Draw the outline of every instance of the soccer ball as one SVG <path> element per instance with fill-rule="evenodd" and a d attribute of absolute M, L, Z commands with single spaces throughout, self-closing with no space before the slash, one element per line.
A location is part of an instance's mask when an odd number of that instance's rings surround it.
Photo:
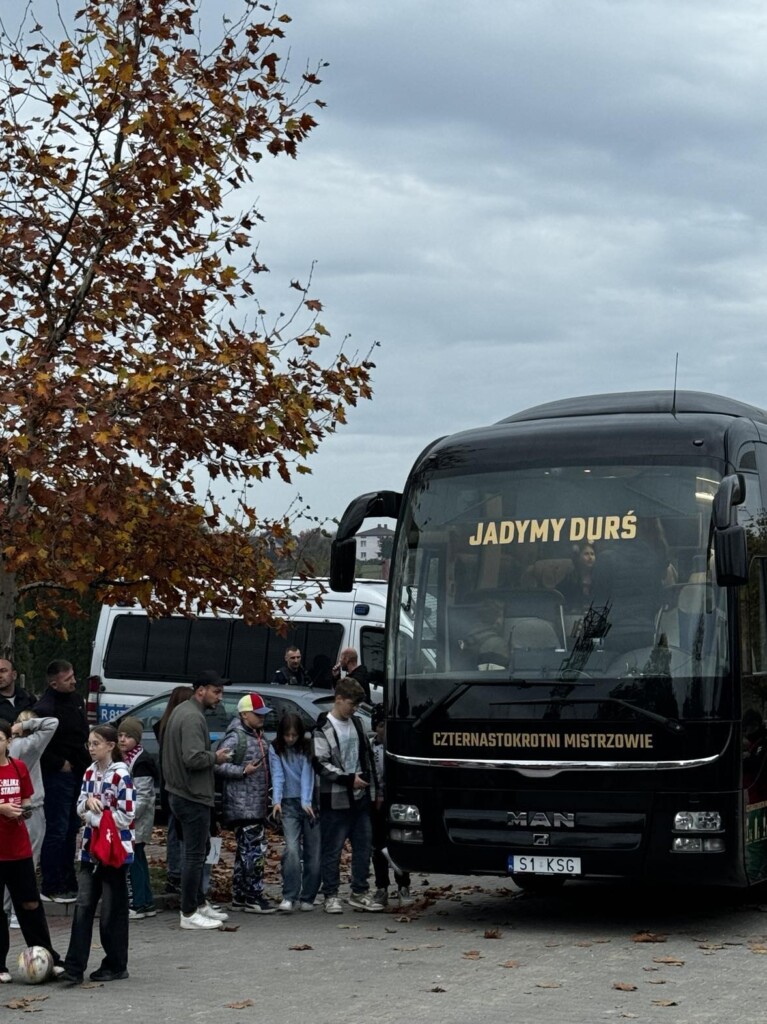
<path fill-rule="evenodd" d="M 23 950 L 18 956 L 17 965 L 21 980 L 29 984 L 41 984 L 49 978 L 53 971 L 53 959 L 51 953 L 44 947 L 36 945 Z"/>

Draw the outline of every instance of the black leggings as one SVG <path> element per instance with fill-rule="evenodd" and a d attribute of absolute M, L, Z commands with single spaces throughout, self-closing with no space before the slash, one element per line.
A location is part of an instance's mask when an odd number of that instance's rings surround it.
<path fill-rule="evenodd" d="M 52 946 L 47 921 L 36 882 L 33 859 L 30 857 L 19 860 L 6 861 L 0 860 L 0 893 L 4 887 L 8 889 L 24 940 L 27 946 L 38 945 L 48 949 L 57 965 L 62 960 Z M 7 969 L 6 961 L 10 946 L 10 938 L 7 914 L 0 908 L 0 969 Z M 36 904 L 35 909 L 26 909 L 25 904 Z"/>

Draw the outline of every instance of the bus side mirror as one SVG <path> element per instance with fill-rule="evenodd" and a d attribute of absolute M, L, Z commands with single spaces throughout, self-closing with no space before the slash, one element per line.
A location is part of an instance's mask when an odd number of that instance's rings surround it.
<path fill-rule="evenodd" d="M 744 527 L 740 525 L 733 525 L 721 530 L 716 530 L 714 534 L 714 550 L 717 581 L 719 585 L 725 586 L 729 585 L 738 586 L 748 582 L 748 559 L 746 533 Z"/>
<path fill-rule="evenodd" d="M 343 541 L 334 540 L 331 545 L 330 568 L 329 578 L 331 590 L 335 592 L 351 592 L 354 586 L 356 562 L 356 539 L 352 537 L 351 539 Z"/>
<path fill-rule="evenodd" d="M 721 586 L 731 585 L 738 586 L 748 582 L 748 554 L 745 528 L 733 521 L 732 509 L 745 501 L 745 480 L 741 474 L 732 474 L 723 478 L 719 485 L 713 503 L 712 514 L 714 529 L 714 550 L 717 581 Z"/>

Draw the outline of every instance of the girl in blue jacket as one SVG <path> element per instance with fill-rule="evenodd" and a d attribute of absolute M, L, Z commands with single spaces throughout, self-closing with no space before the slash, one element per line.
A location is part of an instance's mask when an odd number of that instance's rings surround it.
<path fill-rule="evenodd" d="M 285 913 L 295 910 L 312 911 L 320 882 L 320 837 L 318 817 L 313 805 L 315 776 L 311 761 L 311 746 L 300 717 L 295 714 L 285 714 L 279 723 L 275 739 L 269 750 L 269 758 L 272 777 L 274 815 L 282 818 L 285 847 L 281 861 L 283 884 L 283 898 L 278 908 Z"/>

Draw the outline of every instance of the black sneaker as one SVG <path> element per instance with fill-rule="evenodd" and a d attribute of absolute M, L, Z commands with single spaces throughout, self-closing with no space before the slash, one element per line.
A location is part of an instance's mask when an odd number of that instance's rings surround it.
<path fill-rule="evenodd" d="M 168 895 L 180 895 L 181 889 L 180 885 L 180 881 L 176 881 L 169 879 L 166 882 L 164 889 L 164 893 Z"/>
<path fill-rule="evenodd" d="M 246 913 L 273 914 L 277 912 L 277 908 L 265 895 L 261 894 L 247 901 L 242 908 Z"/>
<path fill-rule="evenodd" d="M 64 904 L 68 904 L 76 902 L 77 896 L 77 891 L 68 891 L 56 894 L 41 894 L 42 901 Z"/>
<path fill-rule="evenodd" d="M 68 970 L 65 970 L 58 978 L 59 982 L 65 987 L 71 987 L 78 986 L 83 984 L 83 976 Z"/>
<path fill-rule="evenodd" d="M 128 970 L 118 971 L 114 971 L 107 968 L 101 968 L 92 972 L 89 976 L 91 981 L 100 982 L 107 982 L 128 979 L 129 975 Z"/>

